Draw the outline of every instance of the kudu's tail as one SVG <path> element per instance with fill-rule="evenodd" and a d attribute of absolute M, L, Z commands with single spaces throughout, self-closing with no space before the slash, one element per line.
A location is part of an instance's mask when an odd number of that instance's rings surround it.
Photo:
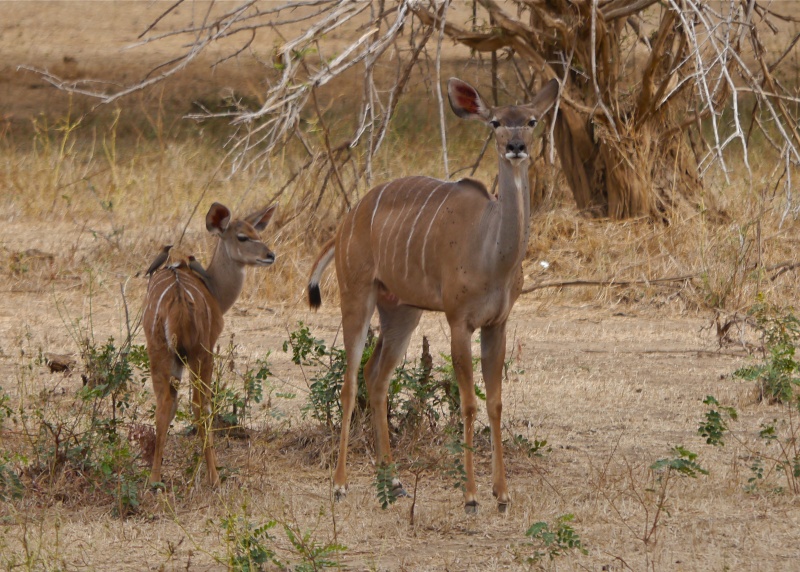
<path fill-rule="evenodd" d="M 335 252 L 335 239 L 331 239 L 324 246 L 313 266 L 308 285 L 308 299 L 310 307 L 315 309 L 320 307 L 322 302 L 320 288 L 319 286 L 322 274 L 333 259 Z"/>

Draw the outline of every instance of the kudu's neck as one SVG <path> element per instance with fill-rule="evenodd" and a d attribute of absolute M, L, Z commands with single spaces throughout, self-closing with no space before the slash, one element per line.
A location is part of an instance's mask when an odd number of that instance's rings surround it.
<path fill-rule="evenodd" d="M 496 245 L 498 252 L 497 262 L 504 269 L 517 269 L 527 249 L 529 234 L 530 202 L 528 174 L 529 159 L 513 164 L 503 157 L 499 157 L 498 195 L 499 211 L 499 227 L 496 232 Z"/>
<path fill-rule="evenodd" d="M 219 241 L 211 261 L 206 271 L 208 276 L 211 293 L 217 301 L 222 314 L 226 313 L 238 298 L 242 290 L 245 276 L 244 265 L 232 260 L 223 241 Z"/>

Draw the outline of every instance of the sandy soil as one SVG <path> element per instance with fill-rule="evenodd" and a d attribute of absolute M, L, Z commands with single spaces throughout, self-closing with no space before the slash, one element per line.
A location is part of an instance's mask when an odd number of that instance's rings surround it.
<path fill-rule="evenodd" d="M 355 430 L 348 499 L 339 504 L 331 503 L 330 470 L 336 434 L 324 435 L 298 415 L 306 386 L 303 375 L 279 346 L 300 319 L 317 335 L 333 342 L 338 330 L 338 312 L 329 304 L 315 314 L 300 304 L 263 304 L 244 298 L 229 314 L 222 345 L 234 336 L 239 361 L 253 360 L 271 351 L 276 391 L 297 393 L 295 400 L 275 400 L 272 410 L 258 413 L 251 441 L 220 440 L 220 463 L 232 476 L 216 491 L 186 486 L 184 474 L 195 444 L 178 423 L 170 436 L 165 471 L 169 493 L 144 496 L 141 513 L 125 520 L 115 518 L 110 507 L 93 507 L 66 498 L 54 504 L 33 499 L 2 511 L 4 565 L 22 559 L 24 538 L 37 559 L 65 569 L 221 569 L 228 547 L 220 519 L 246 513 L 254 524 L 276 518 L 307 531 L 319 542 L 337 541 L 347 546 L 341 561 L 353 570 L 468 570 L 518 569 L 531 550 L 523 533 L 532 523 L 574 513 L 574 525 L 590 554 L 562 557 L 556 569 L 754 570 L 791 568 L 797 554 L 798 499 L 786 494 L 745 494 L 749 458 L 734 445 L 715 450 L 703 444 L 695 429 L 705 410 L 701 401 L 709 393 L 741 410 L 741 426 L 751 431 L 777 411 L 754 402 L 751 385 L 731 379 L 731 372 L 751 360 L 737 348 L 719 349 L 709 316 L 674 316 L 645 307 L 574 305 L 553 293 L 524 297 L 512 313 L 509 347 L 513 360 L 505 386 L 504 430 L 509 438 L 521 434 L 530 441 L 546 439 L 552 450 L 537 458 L 512 448 L 508 452 L 508 473 L 513 501 L 507 515 L 496 514 L 490 492 L 490 452 L 486 440 L 478 439 L 477 464 L 481 509 L 477 517 L 464 515 L 460 494 L 442 473 L 423 473 L 415 491 L 414 524 L 410 524 L 411 500 L 402 500 L 383 512 L 375 499 L 369 440 L 361 429 Z M 71 280 L 8 279 L 0 303 L 0 367 L 8 392 L 48 390 L 70 394 L 82 385 L 78 376 L 63 377 L 31 363 L 39 350 L 74 354 L 76 345 L 70 331 L 80 318 L 84 328 L 91 322 L 97 340 L 121 335 L 123 313 L 118 285 L 128 277 L 101 270 L 96 273 L 91 299 L 86 275 Z M 674 480 L 657 527 L 657 542 L 640 540 L 653 518 L 652 476 L 647 467 L 666 456 L 676 444 L 700 453 L 699 462 L 711 475 Z M 446 323 L 440 315 L 426 315 L 409 349 L 409 360 L 418 355 L 422 334 L 431 338 L 433 355 L 448 351 Z M 72 243 L 75 231 L 58 227 L 48 234 L 31 245 L 49 253 L 53 236 Z M 402 479 L 413 489 L 412 463 L 415 451 L 397 450 Z M 145 281 L 133 278 L 127 283 L 131 310 L 137 311 Z M 14 225 L 0 232 L 2 244 L 15 245 Z M 96 245 L 87 237 L 75 256 L 88 255 Z M 276 412 L 293 421 L 290 428 L 275 421 Z M 290 554 L 286 540 L 276 533 L 275 544 Z M 314 447 L 303 446 L 303 433 L 318 440 Z M 55 251 L 55 268 L 63 262 Z"/>

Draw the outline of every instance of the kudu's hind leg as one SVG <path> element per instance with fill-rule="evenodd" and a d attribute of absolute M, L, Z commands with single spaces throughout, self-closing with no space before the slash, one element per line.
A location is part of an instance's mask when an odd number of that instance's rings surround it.
<path fill-rule="evenodd" d="M 482 372 L 486 390 L 487 412 L 491 428 L 493 494 L 497 500 L 499 510 L 504 513 L 510 501 L 507 487 L 503 455 L 503 449 L 501 429 L 502 401 L 502 377 L 506 346 L 506 326 L 504 322 L 503 324 L 492 327 L 481 328 L 481 360 Z"/>
<path fill-rule="evenodd" d="M 156 410 L 155 414 L 156 424 L 156 436 L 152 467 L 149 480 L 150 484 L 161 483 L 161 469 L 167 434 L 169 426 L 173 419 L 177 408 L 178 400 L 177 390 L 171 382 L 174 375 L 179 381 L 182 372 L 180 367 L 174 367 L 169 362 L 165 363 L 150 355 L 152 385 L 156 399 Z"/>
<path fill-rule="evenodd" d="M 378 303 L 381 328 L 381 333 L 374 352 L 364 369 L 375 433 L 376 455 L 379 464 L 389 465 L 393 463 L 389 438 L 388 417 L 388 393 L 391 376 L 406 351 L 411 335 L 419 322 L 422 311 L 411 307 L 393 304 L 384 304 Z M 396 496 L 408 496 L 399 479 L 395 475 L 392 482 Z"/>
<path fill-rule="evenodd" d="M 194 362 L 191 369 L 193 393 L 192 402 L 196 425 L 207 468 L 207 478 L 209 485 L 216 486 L 220 483 L 217 468 L 217 461 L 214 447 L 213 432 L 212 390 L 211 386 L 213 374 L 213 357 L 205 351 L 203 356 Z"/>
<path fill-rule="evenodd" d="M 336 500 L 340 500 L 346 496 L 347 488 L 347 476 L 346 465 L 350 426 L 357 393 L 358 374 L 367 338 L 367 333 L 371 317 L 374 311 L 376 302 L 376 292 L 374 286 L 371 290 L 358 294 L 351 292 L 341 294 L 342 302 L 342 326 L 344 343 L 346 355 L 346 368 L 341 392 L 342 424 L 337 464 L 334 475 L 334 495 Z"/>

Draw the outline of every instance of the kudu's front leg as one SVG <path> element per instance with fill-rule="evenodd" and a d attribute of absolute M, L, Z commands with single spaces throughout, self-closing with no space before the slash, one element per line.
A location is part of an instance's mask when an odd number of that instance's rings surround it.
<path fill-rule="evenodd" d="M 463 323 L 451 324 L 451 349 L 453 366 L 458 382 L 462 417 L 464 428 L 464 466 L 466 474 L 466 480 L 464 493 L 465 501 L 465 511 L 469 514 L 477 513 L 477 490 L 474 472 L 474 439 L 474 424 L 477 411 L 477 400 L 474 387 L 471 347 L 471 332 Z"/>
<path fill-rule="evenodd" d="M 503 448 L 501 430 L 502 400 L 502 377 L 506 346 L 506 322 L 502 324 L 481 329 L 481 360 L 482 372 L 486 389 L 487 411 L 491 429 L 492 457 L 493 494 L 497 500 L 499 511 L 504 513 L 510 501 L 507 487 L 503 456 Z"/>

